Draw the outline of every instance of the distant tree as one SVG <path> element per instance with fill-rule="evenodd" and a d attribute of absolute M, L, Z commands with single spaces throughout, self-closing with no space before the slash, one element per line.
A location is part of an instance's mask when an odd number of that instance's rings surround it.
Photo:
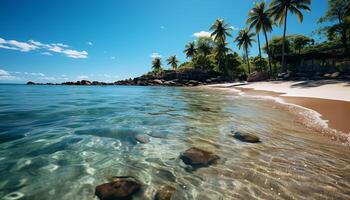
<path fill-rule="evenodd" d="M 283 37 L 274 37 L 270 40 L 269 41 L 269 49 L 271 56 L 275 58 L 278 55 L 282 55 L 283 47 L 282 42 L 283 44 Z M 291 51 L 291 45 L 289 40 L 288 38 L 290 37 L 286 37 L 286 40 L 284 40 L 284 47 L 285 53 L 290 53 Z M 267 52 L 267 49 L 266 44 L 263 48 L 264 51 Z"/>
<path fill-rule="evenodd" d="M 303 22 L 303 17 L 302 10 L 311 11 L 310 7 L 308 6 L 311 4 L 311 0 L 273 0 L 270 4 L 270 10 L 271 16 L 273 16 L 275 21 L 278 21 L 280 25 L 284 24 L 283 40 L 284 42 L 286 38 L 287 22 L 288 13 L 295 14 L 298 18 L 299 22 Z M 285 44 L 286 43 L 282 42 L 282 71 L 286 71 L 287 69 L 285 63 Z"/>
<path fill-rule="evenodd" d="M 311 38 L 307 37 L 303 35 L 292 35 L 294 36 L 290 36 L 290 38 L 288 40 L 292 42 L 292 45 L 295 51 L 296 51 L 300 54 L 302 49 L 303 49 L 308 45 L 312 43 L 313 43 L 314 40 Z"/>
<path fill-rule="evenodd" d="M 211 26 L 210 30 L 213 31 L 211 35 L 217 43 L 221 43 L 221 44 L 226 42 L 226 38 L 228 37 L 232 37 L 232 36 L 230 32 L 232 29 L 228 23 L 224 23 L 226 22 L 222 19 L 217 19 L 213 25 Z"/>
<path fill-rule="evenodd" d="M 209 55 L 212 51 L 214 46 L 214 42 L 211 37 L 199 37 L 196 42 L 196 46 L 197 50 L 198 53 L 203 55 L 205 56 Z"/>
<path fill-rule="evenodd" d="M 349 44 L 350 20 L 350 0 L 328 0 L 328 8 L 326 13 L 323 17 L 319 19 L 319 23 L 329 22 L 334 23 L 334 24 L 330 26 L 326 26 L 323 30 L 326 32 L 329 39 L 334 40 L 334 38 L 339 37 L 342 44 L 346 53 L 349 53 Z"/>
<path fill-rule="evenodd" d="M 251 70 L 250 72 L 249 56 L 248 51 L 250 47 L 251 47 L 253 42 L 255 42 L 256 41 L 252 38 L 256 35 L 253 33 L 248 33 L 250 32 L 246 29 L 239 31 L 237 38 L 236 36 L 235 42 L 237 42 L 237 45 L 241 50 L 242 46 L 245 52 L 246 57 L 248 65 L 248 73 L 250 74 Z"/>
<path fill-rule="evenodd" d="M 176 55 L 172 56 L 170 56 L 167 60 L 168 65 L 171 65 L 173 70 L 176 70 L 179 62 L 177 59 Z"/>
<path fill-rule="evenodd" d="M 254 57 L 252 61 L 253 65 L 254 65 L 256 70 L 259 71 L 265 71 L 267 69 L 267 65 L 268 63 L 265 59 L 258 56 L 256 57 Z"/>
<path fill-rule="evenodd" d="M 254 8 L 252 8 L 248 15 L 250 16 L 247 20 L 247 24 L 249 24 L 249 29 L 255 29 L 256 34 L 259 35 L 260 31 L 262 30 L 264 34 L 265 38 L 267 52 L 268 56 L 270 71 L 270 75 L 272 75 L 271 58 L 270 60 L 269 45 L 268 41 L 267 32 L 272 32 L 272 25 L 273 23 L 270 17 L 270 14 L 266 7 L 265 1 L 264 1 L 260 3 L 256 3 Z M 260 56 L 261 58 L 260 42 L 258 37 L 259 47 Z"/>
<path fill-rule="evenodd" d="M 190 58 L 188 57 L 193 58 L 197 52 L 195 45 L 195 44 L 194 42 L 190 42 L 186 45 L 185 49 L 186 48 L 184 51 L 185 54 L 186 52 L 186 57 L 188 58 Z"/>
<path fill-rule="evenodd" d="M 218 66 L 219 71 L 225 73 L 226 73 L 225 65 L 226 57 L 229 51 L 231 51 L 231 49 L 227 47 L 228 43 L 221 43 L 221 42 L 217 44 L 215 50 L 215 56 Z"/>
<path fill-rule="evenodd" d="M 157 57 L 153 59 L 152 63 L 152 67 L 154 72 L 158 72 L 162 70 L 161 65 L 162 67 L 162 62 L 160 57 Z"/>

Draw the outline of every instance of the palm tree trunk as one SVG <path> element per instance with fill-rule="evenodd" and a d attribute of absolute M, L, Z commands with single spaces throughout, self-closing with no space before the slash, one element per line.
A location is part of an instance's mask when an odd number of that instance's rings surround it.
<path fill-rule="evenodd" d="M 271 79 L 272 76 L 272 69 L 270 56 L 270 52 L 268 40 L 267 34 L 265 30 L 265 28 L 263 28 L 263 30 L 265 37 L 267 52 L 268 56 L 269 70 L 269 75 Z"/>
<path fill-rule="evenodd" d="M 245 48 L 246 53 L 246 57 L 248 66 L 248 74 L 250 74 L 250 66 L 248 52 L 248 48 Z"/>
<path fill-rule="evenodd" d="M 282 44 L 282 64 L 281 62 L 282 67 L 282 71 L 285 72 L 287 71 L 285 63 L 285 44 L 286 34 L 287 22 L 288 10 L 286 7 L 285 11 L 284 26 L 284 30 Z"/>
<path fill-rule="evenodd" d="M 259 31 L 257 34 L 258 43 L 259 53 L 260 60 L 262 58 L 261 53 L 261 47 L 260 42 Z"/>

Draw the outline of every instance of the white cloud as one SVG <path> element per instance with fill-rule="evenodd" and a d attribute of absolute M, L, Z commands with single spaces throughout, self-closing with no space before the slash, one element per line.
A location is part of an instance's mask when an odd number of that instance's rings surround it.
<path fill-rule="evenodd" d="M 78 80 L 82 80 L 90 78 L 89 77 L 85 75 L 81 75 L 77 77 Z"/>
<path fill-rule="evenodd" d="M 90 41 L 86 43 L 89 44 L 87 45 L 93 46 L 93 43 Z"/>
<path fill-rule="evenodd" d="M 67 49 L 69 50 L 64 50 L 62 53 L 66 55 L 67 57 L 76 58 L 87 58 L 88 54 L 86 51 L 79 51 L 73 50 Z"/>
<path fill-rule="evenodd" d="M 16 80 L 17 78 L 16 76 L 12 76 L 8 71 L 1 69 L 0 70 L 0 80 Z"/>
<path fill-rule="evenodd" d="M 80 51 L 72 49 L 67 49 L 71 46 L 61 43 L 56 43 L 46 44 L 38 41 L 32 40 L 27 41 L 29 42 L 21 42 L 14 40 L 6 40 L 2 38 L 0 38 L 0 48 L 12 50 L 16 50 L 24 52 L 27 52 L 35 50 L 40 50 L 45 51 L 40 54 L 45 55 L 53 55 L 51 52 L 62 54 L 66 56 L 66 57 L 75 58 L 87 58 L 88 56 L 88 52 L 84 51 Z"/>
<path fill-rule="evenodd" d="M 9 72 L 8 72 L 4 70 L 0 69 L 0 76 L 6 76 L 10 75 Z"/>
<path fill-rule="evenodd" d="M 193 34 L 193 36 L 198 38 L 199 37 L 211 37 L 211 32 L 203 31 L 199 31 L 201 32 L 197 32 Z"/>
<path fill-rule="evenodd" d="M 161 58 L 162 56 L 158 53 L 153 53 L 149 56 L 154 59 L 155 58 Z"/>
<path fill-rule="evenodd" d="M 43 55 L 52 56 L 53 54 L 49 52 L 42 52 L 41 54 Z"/>
<path fill-rule="evenodd" d="M 233 31 L 237 31 L 240 30 L 240 29 L 234 26 L 230 26 L 230 27 Z"/>

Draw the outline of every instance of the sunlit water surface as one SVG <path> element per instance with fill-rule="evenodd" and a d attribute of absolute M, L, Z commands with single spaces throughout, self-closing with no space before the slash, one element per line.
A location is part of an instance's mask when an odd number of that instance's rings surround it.
<path fill-rule="evenodd" d="M 110 176 L 132 175 L 144 183 L 143 190 L 133 199 L 152 199 L 161 185 L 171 185 L 177 188 L 176 199 L 220 200 L 225 199 L 350 199 L 350 152 L 349 147 L 337 144 L 295 122 L 293 115 L 275 107 L 272 102 L 251 99 L 217 91 L 209 91 L 187 88 L 138 87 L 93 87 L 0 85 L 0 198 L 37 200 L 46 199 L 75 199 L 79 200 L 94 199 L 94 189 L 96 185 L 106 182 Z M 215 165 L 189 172 L 178 157 L 180 153 L 193 146 L 211 151 L 220 156 L 221 160 Z M 248 144 L 237 141 L 230 136 L 230 132 L 237 130 L 256 134 L 263 142 L 259 144 Z M 137 143 L 133 137 L 137 134 L 149 134 L 152 140 L 147 144 Z"/>

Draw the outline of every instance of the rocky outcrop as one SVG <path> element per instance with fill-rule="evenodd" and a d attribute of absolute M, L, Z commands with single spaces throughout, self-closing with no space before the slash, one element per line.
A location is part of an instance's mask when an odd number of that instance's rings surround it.
<path fill-rule="evenodd" d="M 31 81 L 30 81 L 25 84 L 29 85 L 35 85 L 35 83 Z"/>
<path fill-rule="evenodd" d="M 238 132 L 234 132 L 233 135 L 234 138 L 243 142 L 254 143 L 259 143 L 261 142 L 259 138 L 259 137 L 256 136 L 251 134 Z"/>
<path fill-rule="evenodd" d="M 132 177 L 127 176 L 125 177 L 112 177 L 109 183 L 105 183 L 100 185 L 96 187 L 95 191 L 95 195 L 101 200 L 127 200 L 131 199 L 133 195 L 137 193 L 141 188 L 141 184 L 139 181 Z"/>
<path fill-rule="evenodd" d="M 187 165 L 189 165 L 193 167 L 194 168 L 206 167 L 212 164 L 215 164 L 218 159 L 219 161 L 220 157 L 216 155 L 211 152 L 207 151 L 194 147 L 192 147 L 180 155 L 180 159 Z"/>
<path fill-rule="evenodd" d="M 166 70 L 161 73 L 157 74 L 151 73 L 133 79 L 129 79 L 115 82 L 114 84 L 119 85 L 131 85 L 152 86 L 195 86 L 209 84 L 222 83 L 227 82 L 231 80 L 230 78 L 222 75 L 222 74 L 215 72 L 204 72 L 200 70 L 190 69 L 180 72 L 170 70 Z"/>
<path fill-rule="evenodd" d="M 171 200 L 173 196 L 176 191 L 175 188 L 174 188 L 170 186 L 163 186 L 157 193 L 155 196 L 154 200 Z"/>
<path fill-rule="evenodd" d="M 248 75 L 247 80 L 248 82 L 252 82 L 263 81 L 268 80 L 269 77 L 267 72 L 265 72 L 259 71 L 261 72 L 254 72 Z"/>

